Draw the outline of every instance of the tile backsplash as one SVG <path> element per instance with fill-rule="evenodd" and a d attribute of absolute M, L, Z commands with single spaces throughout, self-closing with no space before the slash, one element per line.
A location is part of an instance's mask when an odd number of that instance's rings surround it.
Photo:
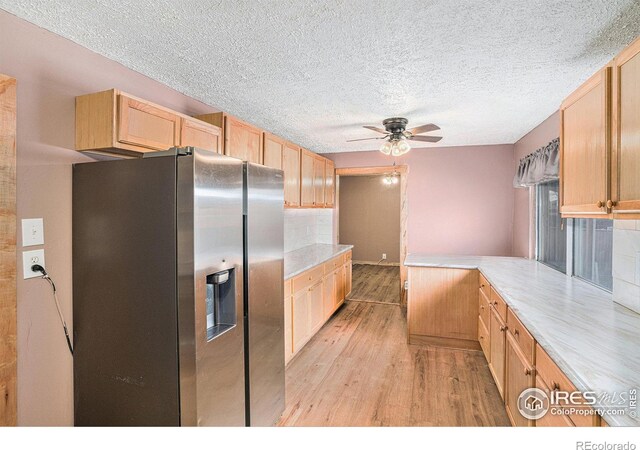
<path fill-rule="evenodd" d="M 317 243 L 322 243 L 331 244 L 335 243 L 334 236 L 334 209 L 285 209 L 284 220 L 284 251 L 289 252 L 310 245 Z"/>
<path fill-rule="evenodd" d="M 614 301 L 636 312 L 640 313 L 640 221 L 632 220 L 615 220 L 614 225 L 613 248 L 613 297 Z"/>

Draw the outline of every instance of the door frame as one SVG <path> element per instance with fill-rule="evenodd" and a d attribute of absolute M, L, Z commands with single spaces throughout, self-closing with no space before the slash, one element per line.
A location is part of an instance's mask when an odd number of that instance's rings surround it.
<path fill-rule="evenodd" d="M 399 174 L 400 178 L 400 263 L 400 307 L 406 312 L 407 299 L 406 296 L 405 284 L 407 279 L 407 269 L 404 263 L 407 253 L 407 242 L 408 238 L 407 233 L 408 206 L 407 201 L 407 186 L 409 169 L 408 165 L 392 166 L 336 168 L 336 192 L 335 199 L 337 236 L 339 236 L 339 214 L 340 210 L 339 203 L 340 176 L 355 176 L 378 175 L 390 174 L 395 172 Z"/>
<path fill-rule="evenodd" d="M 0 329 L 7 330 L 0 343 L 0 379 L 0 426 L 15 426 L 17 422 L 17 354 L 16 350 L 17 332 L 16 312 L 17 302 L 16 269 L 17 262 L 16 253 L 16 111 L 16 79 L 0 73 L 0 212 L 0 271 Z"/>

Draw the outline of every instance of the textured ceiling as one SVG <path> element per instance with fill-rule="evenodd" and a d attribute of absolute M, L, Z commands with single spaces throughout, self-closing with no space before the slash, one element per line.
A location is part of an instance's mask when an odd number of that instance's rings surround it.
<path fill-rule="evenodd" d="M 444 138 L 437 146 L 513 143 L 556 110 L 561 100 L 640 33 L 640 5 L 638 0 L 426 0 L 395 2 L 368 0 L 337 0 L 322 2 L 311 0 L 84 0 L 0 0 L 1 8 L 198 99 L 318 152 L 369 150 L 377 148 L 380 141 L 345 143 L 347 139 L 376 136 L 360 125 L 378 124 L 388 116 L 405 116 L 413 126 L 429 122 L 440 124 Z"/>

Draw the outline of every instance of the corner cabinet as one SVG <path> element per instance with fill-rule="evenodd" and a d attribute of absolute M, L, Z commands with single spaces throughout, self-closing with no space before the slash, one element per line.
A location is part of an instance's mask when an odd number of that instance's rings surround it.
<path fill-rule="evenodd" d="M 632 218 L 636 219 L 640 218 L 640 73 L 640 38 L 615 58 L 613 66 L 613 97 L 614 101 L 613 116 L 612 190 L 612 210 L 616 219 Z"/>
<path fill-rule="evenodd" d="M 197 116 L 198 119 L 219 127 L 223 130 L 224 154 L 233 157 L 246 161 L 258 164 L 262 164 L 263 150 L 262 130 L 250 124 L 223 112 Z"/>
<path fill-rule="evenodd" d="M 607 202 L 610 198 L 610 169 L 611 141 L 610 137 L 611 119 L 611 67 L 607 66 L 591 78 L 562 103 L 560 111 L 561 122 L 560 143 L 560 210 L 563 217 L 599 217 L 608 215 Z"/>

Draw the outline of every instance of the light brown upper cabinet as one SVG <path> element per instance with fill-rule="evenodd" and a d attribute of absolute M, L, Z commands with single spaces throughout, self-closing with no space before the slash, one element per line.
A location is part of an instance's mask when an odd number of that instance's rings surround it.
<path fill-rule="evenodd" d="M 278 137 L 268 132 L 264 132 L 263 139 L 263 164 L 269 167 L 282 170 L 283 168 L 283 156 L 285 141 Z"/>
<path fill-rule="evenodd" d="M 607 201 L 611 199 L 609 171 L 611 148 L 611 66 L 607 66 L 592 77 L 562 103 L 560 111 L 561 117 L 560 148 L 560 188 L 561 204 L 560 209 L 563 217 L 606 217 L 610 211 L 607 206 Z"/>
<path fill-rule="evenodd" d="M 325 158 L 315 155 L 315 159 L 313 163 L 313 184 L 314 198 L 313 207 L 325 207 Z"/>
<path fill-rule="evenodd" d="M 300 187 L 301 175 L 301 152 L 299 147 L 286 142 L 283 149 L 284 190 L 285 207 L 300 207 L 300 197 L 301 191 Z"/>
<path fill-rule="evenodd" d="M 218 153 L 223 153 L 223 147 L 222 142 L 221 129 L 205 122 L 195 119 L 182 119 L 181 123 L 180 144 L 183 147 L 190 146 L 212 151 Z"/>
<path fill-rule="evenodd" d="M 115 89 L 76 97 L 76 150 L 125 155 L 130 156 L 140 156 L 144 153 L 164 150 L 180 145 L 181 120 L 190 118 L 169 109 L 135 97 Z"/>
<path fill-rule="evenodd" d="M 245 161 L 262 164 L 262 136 L 263 132 L 258 128 L 250 124 L 223 112 L 215 113 L 198 116 L 196 117 L 199 119 L 219 127 L 223 130 L 224 154 Z"/>
<path fill-rule="evenodd" d="M 314 169 L 316 158 L 315 154 L 305 149 L 301 148 L 301 184 L 300 207 L 311 207 L 315 206 L 314 177 L 315 174 Z"/>
<path fill-rule="evenodd" d="M 613 137 L 611 177 L 612 202 L 611 206 L 616 219 L 633 218 L 640 218 L 640 87 L 640 38 L 614 59 L 613 70 Z"/>
<path fill-rule="evenodd" d="M 325 207 L 333 208 L 335 201 L 335 167 L 334 162 L 328 159 L 325 159 L 325 175 L 324 198 L 324 203 Z"/>

